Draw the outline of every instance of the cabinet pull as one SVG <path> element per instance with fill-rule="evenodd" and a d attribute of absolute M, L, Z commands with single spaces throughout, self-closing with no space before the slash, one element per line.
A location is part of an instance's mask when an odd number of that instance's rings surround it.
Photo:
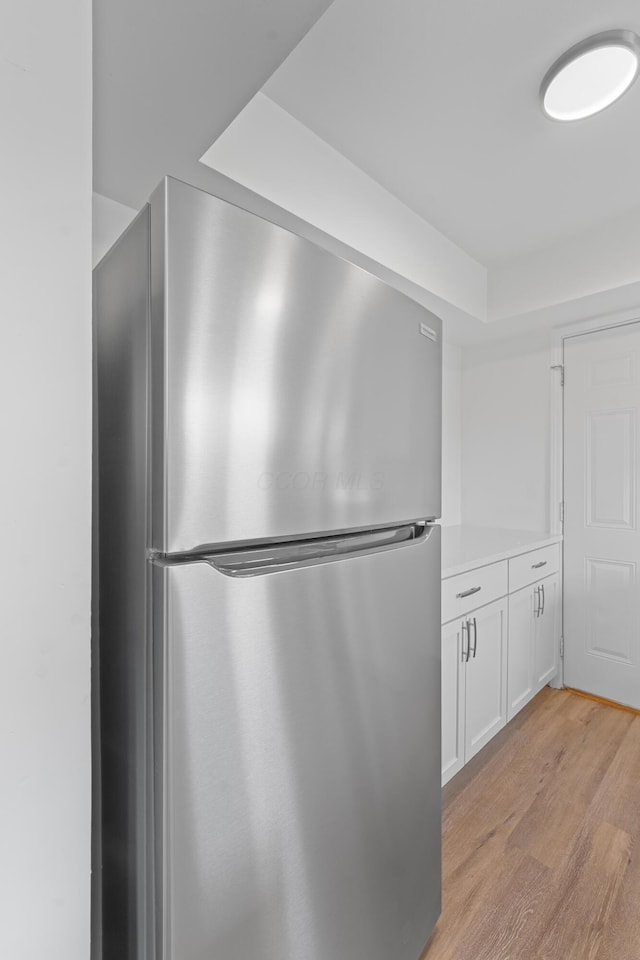
<path fill-rule="evenodd" d="M 468 621 L 463 621 L 461 626 L 462 642 L 461 640 L 462 656 L 462 662 L 467 662 L 469 658 L 468 631 Z M 467 648 L 465 651 L 465 628 L 467 631 Z"/>
<path fill-rule="evenodd" d="M 456 594 L 456 598 L 459 599 L 465 598 L 474 594 L 481 590 L 481 586 L 477 586 L 469 589 L 463 592 Z"/>
<path fill-rule="evenodd" d="M 541 592 L 541 604 L 540 615 L 544 615 L 545 605 L 545 599 L 544 584 L 541 584 L 539 588 Z"/>
<path fill-rule="evenodd" d="M 539 587 L 534 587 L 534 595 L 535 599 L 534 604 L 534 616 L 539 618 L 540 612 L 540 594 Z"/>
<path fill-rule="evenodd" d="M 532 569 L 537 569 L 542 567 L 546 565 L 548 561 L 539 561 L 539 562 L 532 564 Z"/>
<path fill-rule="evenodd" d="M 473 617 L 472 621 L 473 625 L 473 633 L 474 637 L 473 650 L 473 658 L 477 657 L 476 656 L 477 642 L 477 624 L 476 617 Z"/>

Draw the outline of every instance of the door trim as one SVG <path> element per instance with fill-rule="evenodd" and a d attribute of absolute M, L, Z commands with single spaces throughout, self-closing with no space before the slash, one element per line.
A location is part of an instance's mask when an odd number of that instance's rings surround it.
<path fill-rule="evenodd" d="M 575 337 L 640 323 L 640 313 L 637 307 L 632 309 L 572 323 L 552 331 L 552 339 L 550 371 L 554 375 L 550 377 L 550 479 L 549 502 L 550 507 L 549 528 L 552 533 L 564 535 L 561 505 L 564 500 L 564 385 L 565 340 Z M 564 638 L 564 545 L 561 558 L 560 583 L 562 601 L 560 609 L 561 637 Z M 562 644 L 557 677 L 551 681 L 550 686 L 564 689 L 564 644 Z"/>

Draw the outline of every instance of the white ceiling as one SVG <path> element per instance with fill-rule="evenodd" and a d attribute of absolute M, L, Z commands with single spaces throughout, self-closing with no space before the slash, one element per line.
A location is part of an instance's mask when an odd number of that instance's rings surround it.
<path fill-rule="evenodd" d="M 163 0 L 93 0 L 94 45 L 94 191 L 138 209 L 166 173 L 205 187 L 212 173 L 197 161 L 206 148 L 229 124 L 326 9 L 332 0 Z"/>
<path fill-rule="evenodd" d="M 227 153 L 225 190 L 244 184 L 270 200 L 360 251 L 363 229 L 373 247 L 382 243 L 386 251 L 364 249 L 364 254 L 443 299 L 444 309 L 466 311 L 461 337 L 495 334 L 515 323 L 562 322 L 637 305 L 640 282 L 640 81 L 618 103 L 592 119 L 564 125 L 546 120 L 538 105 L 539 80 L 561 51 L 594 32 L 623 27 L 640 32 L 640 3 L 627 0 L 369 0 L 139 0 L 94 0 L 94 190 L 138 209 L 165 173 L 216 192 L 221 177 L 199 160 L 213 141 L 216 155 Z M 471 308 L 433 286 L 454 260 L 458 296 L 461 264 L 483 280 Z M 264 125 L 279 110 L 279 125 Z M 423 240 L 411 244 L 416 230 Z"/>
<path fill-rule="evenodd" d="M 640 80 L 622 100 L 594 118 L 563 125 L 545 119 L 538 105 L 538 89 L 543 75 L 559 54 L 579 40 L 601 30 L 623 27 L 640 32 L 639 0 L 482 0 L 337 0 L 263 87 L 264 93 L 483 264 L 492 267 L 572 236 L 640 205 Z"/>

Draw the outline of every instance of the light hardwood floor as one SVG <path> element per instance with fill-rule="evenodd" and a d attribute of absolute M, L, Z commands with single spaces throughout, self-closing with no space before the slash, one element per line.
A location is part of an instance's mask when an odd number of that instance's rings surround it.
<path fill-rule="evenodd" d="M 640 716 L 547 687 L 445 788 L 443 819 L 443 912 L 423 956 L 424 960 L 640 960 Z"/>

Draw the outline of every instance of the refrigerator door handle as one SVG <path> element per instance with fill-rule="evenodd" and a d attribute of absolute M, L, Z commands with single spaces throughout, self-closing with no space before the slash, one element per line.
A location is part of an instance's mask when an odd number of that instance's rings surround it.
<path fill-rule="evenodd" d="M 330 537 L 322 539 L 263 546 L 207 555 L 202 558 L 222 574 L 232 577 L 242 577 L 257 576 L 289 569 L 329 562 L 380 552 L 427 540 L 431 535 L 433 527 L 415 523 L 372 532 Z"/>

